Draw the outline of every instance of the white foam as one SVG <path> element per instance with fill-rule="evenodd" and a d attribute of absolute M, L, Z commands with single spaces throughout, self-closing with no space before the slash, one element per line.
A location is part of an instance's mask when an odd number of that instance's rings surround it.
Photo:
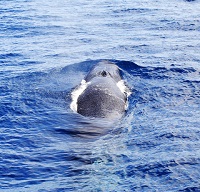
<path fill-rule="evenodd" d="M 125 107 L 125 110 L 127 110 L 128 106 L 128 98 L 131 94 L 132 93 L 128 87 L 128 85 L 127 87 L 124 80 L 120 80 L 117 84 L 118 87 L 123 94 L 126 95 L 127 99 Z"/>
<path fill-rule="evenodd" d="M 127 87 L 124 80 L 120 80 L 117 84 L 118 87 L 122 93 L 127 95 L 128 98 L 131 94 L 131 92 L 129 88 L 128 89 L 128 85 Z"/>
<path fill-rule="evenodd" d="M 80 85 L 72 91 L 71 96 L 72 97 L 72 101 L 70 105 L 70 108 L 75 112 L 77 112 L 77 102 L 78 98 L 83 92 L 87 87 L 90 82 L 86 82 L 85 80 L 82 80 Z"/>

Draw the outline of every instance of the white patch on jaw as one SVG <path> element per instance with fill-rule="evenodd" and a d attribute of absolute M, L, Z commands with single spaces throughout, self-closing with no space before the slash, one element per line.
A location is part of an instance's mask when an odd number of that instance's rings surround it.
<path fill-rule="evenodd" d="M 122 93 L 127 95 L 128 98 L 131 94 L 131 92 L 129 88 L 125 85 L 125 81 L 124 80 L 120 80 L 117 84 L 118 87 Z"/>
<path fill-rule="evenodd" d="M 85 80 L 82 80 L 80 85 L 72 91 L 71 95 L 72 99 L 72 101 L 70 105 L 70 108 L 75 112 L 77 112 L 77 102 L 78 98 L 83 92 L 87 87 L 90 82 L 86 82 Z"/>
<path fill-rule="evenodd" d="M 124 80 L 120 80 L 117 84 L 118 87 L 123 94 L 126 95 L 127 99 L 125 107 L 125 110 L 127 110 L 128 106 L 128 98 L 131 94 L 132 93 L 128 87 L 128 86 L 125 85 L 125 81 Z"/>

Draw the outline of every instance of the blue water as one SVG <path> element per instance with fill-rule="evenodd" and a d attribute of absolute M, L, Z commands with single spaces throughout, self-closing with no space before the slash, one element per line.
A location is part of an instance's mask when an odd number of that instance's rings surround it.
<path fill-rule="evenodd" d="M 200 1 L 184 0 L 157 1 L 143 0 L 94 1 L 84 0 L 67 1 L 59 0 L 0 0 L 0 144 L 0 192 L 15 191 L 21 192 L 28 191 L 50 192 L 77 191 L 115 192 L 128 191 L 160 191 L 181 192 L 200 191 L 200 58 Z M 132 91 L 129 101 L 129 107 L 124 117 L 116 122 L 108 122 L 104 120 L 87 118 L 73 112 L 69 106 L 71 101 L 70 94 L 74 87 L 78 85 L 92 66 L 102 59 L 107 59 L 116 63 L 122 70 L 123 77 Z"/>

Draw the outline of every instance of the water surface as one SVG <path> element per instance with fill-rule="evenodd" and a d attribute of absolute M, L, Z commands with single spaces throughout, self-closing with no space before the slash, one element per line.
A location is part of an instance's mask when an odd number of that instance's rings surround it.
<path fill-rule="evenodd" d="M 200 191 L 200 116 L 199 112 L 200 102 L 200 70 L 199 63 L 200 1 L 173 0 L 168 2 L 161 1 L 137 0 L 133 2 L 129 0 L 109 1 L 58 1 L 30 0 L 8 1 L 2 0 L 0 4 L 0 104 L 0 191 L 125 191 Z M 81 81 L 91 68 L 102 59 L 107 59 L 116 63 L 122 70 L 122 75 L 133 93 L 129 98 L 129 107 L 123 118 L 115 122 L 111 122 L 104 120 L 87 118 L 73 112 L 70 108 L 71 97 L 70 93 Z"/>

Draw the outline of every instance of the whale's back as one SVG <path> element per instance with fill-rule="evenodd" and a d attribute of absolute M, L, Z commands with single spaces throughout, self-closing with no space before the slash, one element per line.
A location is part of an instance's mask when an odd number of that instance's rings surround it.
<path fill-rule="evenodd" d="M 113 118 L 121 116 L 125 110 L 125 96 L 116 85 L 116 82 L 114 81 L 110 78 L 104 78 L 102 79 L 95 79 L 96 82 L 92 82 L 87 88 L 79 97 L 77 101 L 77 112 L 84 116 L 96 117 L 105 118 Z"/>

